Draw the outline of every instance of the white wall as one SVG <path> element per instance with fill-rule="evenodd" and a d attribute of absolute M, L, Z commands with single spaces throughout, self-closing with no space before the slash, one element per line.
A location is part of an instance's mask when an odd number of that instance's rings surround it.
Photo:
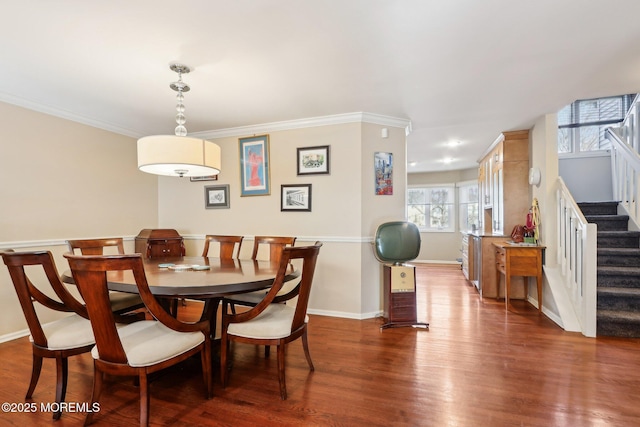
<path fill-rule="evenodd" d="M 575 200 L 579 202 L 604 201 L 613 201 L 613 189 L 610 152 L 604 155 L 591 156 L 585 157 L 563 158 L 559 159 L 559 173 Z M 584 172 L 589 170 L 589 174 Z"/>
<path fill-rule="evenodd" d="M 52 250 L 60 272 L 69 267 L 62 256 L 66 249 L 63 243 L 65 239 L 116 236 L 134 236 L 143 228 L 157 226 L 157 177 L 137 171 L 136 144 L 134 139 L 0 102 L 0 126 L 6 130 L 0 144 L 0 207 L 0 249 L 13 248 L 27 250 Z M 3 263 L 0 269 L 0 335 L 23 330 L 27 326 L 7 270 Z M 133 251 L 133 242 L 127 241 L 127 247 Z"/>
<path fill-rule="evenodd" d="M 539 185 L 530 187 L 531 198 L 538 198 L 541 221 L 539 228 L 541 244 L 546 246 L 544 256 L 545 266 L 552 267 L 557 266 L 557 217 L 556 208 L 557 202 L 556 185 L 559 174 L 557 144 L 557 114 L 549 114 L 538 118 L 530 134 L 530 166 L 541 169 L 541 181 Z M 543 306 L 546 314 L 552 317 L 558 318 L 558 309 L 550 291 L 548 282 L 544 279 L 543 288 Z M 530 294 L 536 292 L 533 279 L 529 279 L 530 283 L 529 290 Z"/>

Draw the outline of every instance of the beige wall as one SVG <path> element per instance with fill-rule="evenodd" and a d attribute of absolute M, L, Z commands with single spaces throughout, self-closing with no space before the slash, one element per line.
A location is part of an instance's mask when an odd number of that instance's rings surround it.
<path fill-rule="evenodd" d="M 0 144 L 0 207 L 0 250 L 11 247 L 26 250 L 45 249 L 54 253 L 59 270 L 66 270 L 67 264 L 63 257 L 65 239 L 113 236 L 135 236 L 140 229 L 157 225 L 157 178 L 137 171 L 135 139 L 130 138 L 0 102 L 0 124 L 5 131 Z M 2 266 L 0 270 L 0 336 L 27 328 L 6 267 Z M 133 243 L 128 241 L 127 246 L 133 251 Z"/>
<path fill-rule="evenodd" d="M 461 251 L 462 236 L 458 227 L 458 218 L 456 213 L 456 223 L 454 232 L 427 232 L 421 233 L 422 239 L 421 251 L 418 257 L 418 261 L 435 261 L 452 262 L 461 257 Z M 454 184 L 467 181 L 473 181 L 478 179 L 478 168 L 472 168 L 470 169 L 424 173 L 412 173 L 408 175 L 408 186 L 432 185 L 443 184 Z"/>
<path fill-rule="evenodd" d="M 0 249 L 51 250 L 61 272 L 68 268 L 63 256 L 65 239 L 113 236 L 125 236 L 125 250 L 133 252 L 133 237 L 143 228 L 162 227 L 175 228 L 185 236 L 188 253 L 201 253 L 203 235 L 210 233 L 244 234 L 248 237 L 242 256 L 249 256 L 253 236 L 259 234 L 296 235 L 300 245 L 320 240 L 325 243 L 319 260 L 309 311 L 316 313 L 356 318 L 373 317 L 381 312 L 380 267 L 373 255 L 371 241 L 377 224 L 390 219 L 403 219 L 406 182 L 406 154 L 404 129 L 362 122 L 339 124 L 270 132 L 271 192 L 269 196 L 240 197 L 238 137 L 226 137 L 215 140 L 222 146 L 223 170 L 217 182 L 191 182 L 186 179 L 158 177 L 137 171 L 135 139 L 10 105 L 0 104 L 0 112 L 5 129 L 20 129 L 19 136 L 3 140 L 0 159 L 2 214 L 0 218 Z M 26 326 L 6 268 L 0 268 L 0 334 L 5 340 L 24 333 Z M 331 145 L 331 171 L 330 175 L 296 176 L 296 147 Z M 373 156 L 376 151 L 394 152 L 394 196 L 374 196 Z M 312 212 L 280 212 L 280 185 L 312 183 Z M 230 184 L 230 209 L 204 209 L 204 186 Z M 380 137 L 383 126 L 389 130 L 389 138 Z M 43 321 L 53 320 L 45 315 Z"/>
<path fill-rule="evenodd" d="M 357 122 L 269 132 L 271 171 L 271 194 L 267 196 L 240 197 L 238 136 L 215 139 L 222 149 L 223 169 L 216 182 L 191 182 L 187 180 L 161 177 L 159 181 L 159 221 L 161 227 L 176 228 L 187 237 L 187 253 L 200 253 L 202 246 L 202 237 L 206 234 L 239 234 L 248 236 L 243 248 L 243 256 L 249 256 L 252 243 L 251 238 L 256 235 L 294 235 L 298 237 L 298 245 L 320 240 L 325 243 L 320 255 L 310 303 L 310 312 L 347 317 L 359 318 L 375 316 L 381 311 L 380 298 L 379 266 L 373 255 L 370 241 L 377 225 L 387 219 L 403 219 L 406 181 L 404 129 L 389 127 L 389 138 L 381 138 L 381 125 Z M 330 175 L 296 176 L 296 147 L 330 145 Z M 374 151 L 389 151 L 395 154 L 394 196 L 375 196 L 373 163 Z M 280 185 L 285 184 L 312 184 L 312 212 L 280 212 Z M 204 209 L 204 186 L 230 184 L 230 209 Z"/>

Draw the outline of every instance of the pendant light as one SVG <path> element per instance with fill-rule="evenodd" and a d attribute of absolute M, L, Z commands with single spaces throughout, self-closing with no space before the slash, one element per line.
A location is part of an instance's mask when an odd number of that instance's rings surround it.
<path fill-rule="evenodd" d="M 221 169 L 221 154 L 220 147 L 213 142 L 187 136 L 184 102 L 184 93 L 189 91 L 190 87 L 182 81 L 182 75 L 191 72 L 190 68 L 181 64 L 171 64 L 170 69 L 178 74 L 178 81 L 170 84 L 171 89 L 177 92 L 176 121 L 175 135 L 157 135 L 140 138 L 137 143 L 138 168 L 144 172 L 159 175 L 184 177 L 201 176 L 209 176 L 218 174 Z"/>

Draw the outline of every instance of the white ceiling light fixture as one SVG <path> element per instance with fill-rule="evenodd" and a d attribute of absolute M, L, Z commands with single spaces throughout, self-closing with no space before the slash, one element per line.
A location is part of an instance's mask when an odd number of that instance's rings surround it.
<path fill-rule="evenodd" d="M 184 101 L 184 93 L 189 91 L 190 87 L 182 81 L 182 75 L 191 72 L 190 68 L 181 64 L 171 64 L 170 69 L 178 74 L 178 81 L 170 84 L 171 89 L 177 92 L 176 121 L 175 135 L 159 135 L 140 138 L 137 143 L 138 169 L 144 172 L 159 175 L 184 177 L 217 175 L 221 169 L 221 151 L 219 146 L 211 141 L 195 138 L 187 137 Z"/>

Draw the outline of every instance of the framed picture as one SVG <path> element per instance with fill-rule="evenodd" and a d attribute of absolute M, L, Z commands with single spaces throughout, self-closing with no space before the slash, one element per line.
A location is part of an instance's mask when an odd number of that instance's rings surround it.
<path fill-rule="evenodd" d="M 329 162 L 330 146 L 317 146 L 313 147 L 307 147 L 297 148 L 297 175 L 326 174 L 330 174 Z"/>
<path fill-rule="evenodd" d="M 375 182 L 375 195 L 393 195 L 393 153 L 376 152 L 374 158 Z"/>
<path fill-rule="evenodd" d="M 190 177 L 190 181 L 192 182 L 209 181 L 217 181 L 218 179 L 218 175 L 216 174 L 217 175 L 204 176 L 194 177 Z"/>
<path fill-rule="evenodd" d="M 269 146 L 268 135 L 257 136 L 244 138 L 239 138 L 240 160 L 240 164 L 241 196 L 270 195 Z"/>
<path fill-rule="evenodd" d="M 281 185 L 281 211 L 300 211 L 311 212 L 311 184 L 300 184 L 296 185 Z"/>
<path fill-rule="evenodd" d="M 219 209 L 230 208 L 229 191 L 229 185 L 220 185 L 216 186 L 204 186 L 205 194 L 205 209 Z"/>

